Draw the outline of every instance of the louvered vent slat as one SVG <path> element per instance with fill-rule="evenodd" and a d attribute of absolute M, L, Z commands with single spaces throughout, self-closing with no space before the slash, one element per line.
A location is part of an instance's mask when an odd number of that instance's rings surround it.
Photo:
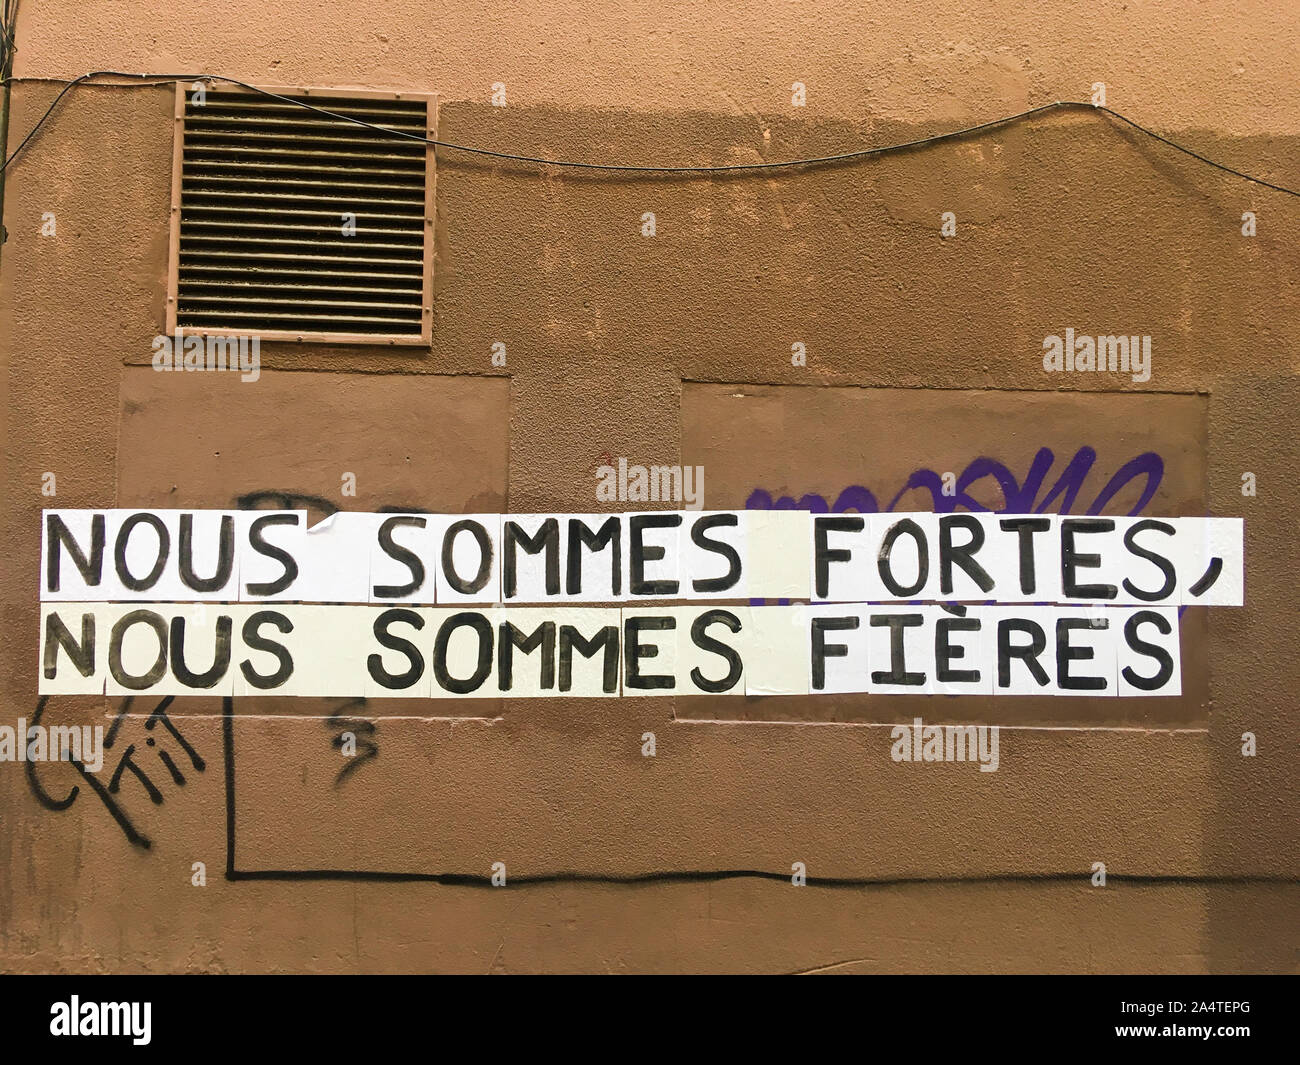
<path fill-rule="evenodd" d="M 182 264 L 181 271 L 197 278 L 207 278 L 212 284 L 233 285 L 246 285 L 253 289 L 264 287 L 335 287 L 339 284 L 353 284 L 357 282 L 386 289 L 399 288 L 420 290 L 423 280 L 420 276 L 361 270 L 350 271 L 346 274 L 327 275 L 316 272 L 305 274 L 291 267 L 278 268 L 271 265 L 244 266 L 215 262 L 197 265 Z"/>
<path fill-rule="evenodd" d="M 283 182 L 263 181 L 256 186 L 257 191 L 230 187 L 226 179 L 206 176 L 193 179 L 190 184 L 195 191 L 202 191 L 211 206 L 261 205 L 275 209 L 277 204 L 295 203 L 296 207 L 313 206 L 332 213 L 334 204 L 343 201 L 364 205 L 368 207 L 380 206 L 387 210 L 423 213 L 423 200 L 348 195 L 333 183 L 295 182 L 292 188 L 283 188 Z M 381 186 L 369 186 L 368 192 L 383 192 Z"/>
<path fill-rule="evenodd" d="M 206 208 L 206 213 L 218 219 L 228 215 L 233 219 L 255 218 L 266 215 L 269 219 L 282 218 L 300 220 L 312 219 L 329 223 L 340 216 L 338 212 L 330 210 L 278 207 L 261 207 L 254 205 L 213 203 Z M 382 213 L 368 209 L 365 217 L 376 221 L 407 223 L 417 231 L 422 227 L 422 218 L 414 214 Z M 230 223 L 241 225 L 246 224 L 241 221 Z"/>
<path fill-rule="evenodd" d="M 433 238 L 426 219 L 432 153 L 423 142 L 384 134 L 387 129 L 423 138 L 430 127 L 426 99 L 357 98 L 283 92 L 279 94 L 383 128 L 377 131 L 256 93 L 209 91 L 203 105 L 186 96 L 179 176 L 175 311 L 177 326 L 209 332 L 390 338 L 418 340 L 426 334 L 426 244 Z M 344 233 L 344 214 L 355 215 L 356 234 Z"/>

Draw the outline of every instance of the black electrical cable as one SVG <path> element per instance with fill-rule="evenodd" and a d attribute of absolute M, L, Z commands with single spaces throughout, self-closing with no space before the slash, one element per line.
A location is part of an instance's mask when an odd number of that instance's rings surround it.
<path fill-rule="evenodd" d="M 0 17 L 0 75 L 9 80 L 13 56 L 16 50 L 14 41 L 18 6 L 18 0 L 4 0 L 4 8 L 3 13 Z"/>
<path fill-rule="evenodd" d="M 1226 166 L 1155 132 L 1107 107 L 1079 101 L 1056 101 L 964 128 L 904 142 L 828 155 L 772 162 L 677 166 L 618 164 L 547 158 L 499 151 L 444 141 L 391 129 L 315 106 L 302 100 L 280 95 L 263 88 L 220 75 L 152 75 L 113 71 L 94 71 L 67 81 L 45 112 L 0 168 L 2 173 L 48 119 L 64 95 L 77 85 L 101 76 L 124 77 L 138 80 L 124 84 L 166 85 L 187 82 L 217 81 L 238 86 L 276 100 L 394 137 L 422 142 L 436 147 L 504 160 L 545 166 L 619 172 L 662 174 L 702 174 L 772 170 L 845 162 L 923 146 L 963 137 L 985 130 L 1019 121 L 1051 110 L 1077 108 L 1102 112 L 1154 139 L 1214 168 L 1255 184 L 1300 198 L 1300 192 Z"/>

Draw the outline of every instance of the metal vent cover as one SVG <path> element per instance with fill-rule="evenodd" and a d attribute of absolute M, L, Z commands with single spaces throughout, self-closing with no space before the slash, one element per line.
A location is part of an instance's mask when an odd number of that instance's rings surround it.
<path fill-rule="evenodd" d="M 394 137 L 251 90 L 208 86 L 201 103 L 189 84 L 177 86 L 168 316 L 168 332 L 195 335 L 249 335 L 266 339 L 326 342 L 413 344 L 430 343 L 433 252 L 434 152 L 425 143 Z M 430 94 L 337 91 L 326 89 L 276 88 L 267 91 L 381 127 L 434 138 L 437 120 L 436 97 Z M 345 231 L 354 217 L 355 233 Z"/>

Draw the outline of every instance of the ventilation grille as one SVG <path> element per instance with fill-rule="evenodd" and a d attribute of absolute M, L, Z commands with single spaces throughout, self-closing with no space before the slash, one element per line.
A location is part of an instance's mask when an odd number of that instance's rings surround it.
<path fill-rule="evenodd" d="M 400 139 L 256 93 L 210 91 L 201 106 L 185 94 L 176 261 L 175 325 L 195 332 L 296 336 L 308 339 L 427 339 L 425 305 L 428 184 L 432 181 L 432 152 L 422 143 Z M 317 107 L 418 136 L 428 136 L 431 101 L 424 99 L 363 98 L 280 92 Z M 346 216 L 355 217 L 355 235 L 345 234 Z"/>

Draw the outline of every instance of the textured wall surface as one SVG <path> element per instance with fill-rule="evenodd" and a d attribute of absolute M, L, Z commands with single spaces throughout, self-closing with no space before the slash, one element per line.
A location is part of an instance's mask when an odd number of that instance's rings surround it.
<path fill-rule="evenodd" d="M 217 700 L 177 700 L 170 712 L 204 765 L 153 803 L 128 777 L 118 798 L 151 847 L 135 846 L 87 787 L 63 811 L 42 807 L 22 766 L 0 763 L 0 969 L 11 971 L 536 971 L 1295 970 L 1300 909 L 1295 604 L 1300 206 L 1295 199 L 1214 171 L 1093 111 L 1058 112 L 956 141 L 847 165 L 706 179 L 615 176 L 500 163 L 439 149 L 433 345 L 427 350 L 264 343 L 262 381 L 152 373 L 150 338 L 164 330 L 173 119 L 171 88 L 78 86 L 6 174 L 0 290 L 5 432 L 2 684 L 5 724 L 36 709 L 38 518 L 42 507 L 228 506 L 252 492 L 319 497 L 340 507 L 592 511 L 600 457 L 704 465 L 706 506 L 743 506 L 753 487 L 796 498 L 859 483 L 888 496 L 908 470 L 968 462 L 992 446 L 1011 470 L 1046 444 L 1059 465 L 1085 445 L 1099 453 L 1089 501 L 1117 462 L 1153 446 L 1169 472 L 1147 512 L 1245 517 L 1247 605 L 1184 617 L 1185 675 L 1202 686 L 1175 708 L 981 704 L 970 719 L 1007 725 L 999 772 L 890 762 L 887 722 L 963 716 L 958 703 L 881 699 L 827 719 L 753 699 L 730 721 L 670 699 L 508 701 L 434 720 L 333 700 L 240 701 L 227 745 Z M 1224 163 L 1285 185 L 1300 185 L 1299 14 L 1290 2 L 1100 4 L 808 4 L 472 4 L 410 0 L 357 14 L 354 5 L 211 3 L 196 7 L 90 0 L 24 4 L 18 26 L 9 151 L 51 103 L 62 79 L 93 69 L 220 74 L 260 83 L 423 90 L 440 94 L 440 139 L 550 157 L 691 165 L 772 160 L 899 142 L 1106 88 L 1109 106 Z M 1065 330 L 1152 336 L 1152 379 L 1043 373 L 1042 338 Z M 482 884 L 225 878 L 230 783 L 237 869 L 399 869 L 481 874 Z M 609 881 L 641 874 L 736 868 L 785 873 L 794 861 L 857 885 L 796 888 L 778 879 Z M 368 715 L 377 752 L 339 784 L 338 727 Z M 50 719 L 99 721 L 119 703 L 63 696 L 44 708 Z M 590 877 L 487 887 L 496 860 L 516 879 L 569 871 Z M 58 800 L 77 780 L 60 765 L 40 769 L 40 788 Z M 339 495 L 341 472 L 358 471 L 358 498 Z M 943 211 L 957 214 L 957 235 L 940 238 Z M 657 757 L 640 756 L 644 731 L 657 733 Z M 1244 731 L 1257 734 L 1258 756 L 1240 756 Z M 39 491 L 45 471 L 58 475 L 55 501 Z M 1108 886 L 1090 886 L 1095 861 L 1107 863 Z M 207 887 L 191 886 L 193 862 L 207 863 Z M 807 106 L 791 107 L 792 82 L 807 85 Z M 1242 212 L 1257 213 L 1258 235 L 1242 236 Z M 494 82 L 506 84 L 507 107 L 489 105 Z"/>

